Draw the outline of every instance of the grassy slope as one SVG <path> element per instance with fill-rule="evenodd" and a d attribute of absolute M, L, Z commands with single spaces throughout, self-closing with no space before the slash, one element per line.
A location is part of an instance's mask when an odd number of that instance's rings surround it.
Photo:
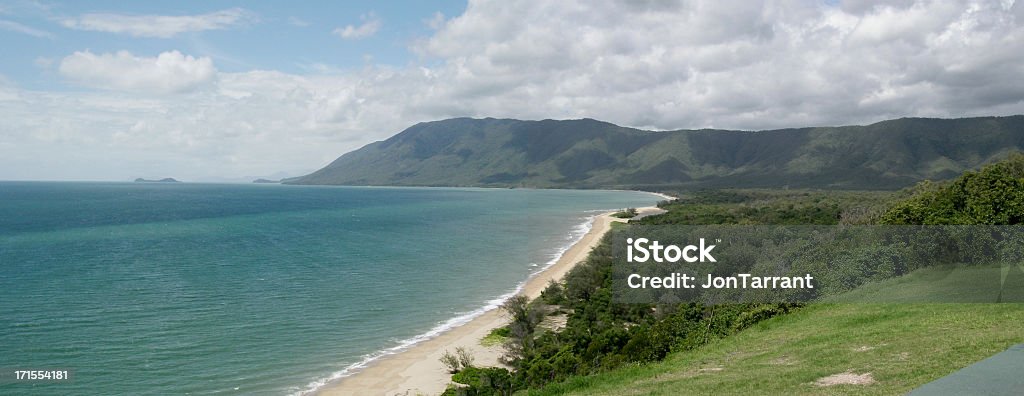
<path fill-rule="evenodd" d="M 808 307 L 798 312 L 768 320 L 738 334 L 690 352 L 673 354 L 661 363 L 627 368 L 558 384 L 529 394 L 628 395 L 639 394 L 669 395 L 684 394 L 901 394 L 1024 341 L 1024 304 L 822 304 Z M 870 385 L 843 385 L 820 387 L 813 384 L 817 379 L 846 371 L 862 374 L 871 373 L 877 383 Z"/>
<path fill-rule="evenodd" d="M 900 277 L 866 284 L 854 290 L 831 298 L 826 298 L 826 302 L 849 302 L 872 303 L 901 302 L 957 302 L 990 303 L 999 301 L 1006 302 L 1024 302 L 1024 266 L 1005 268 L 1007 275 L 1000 294 L 1001 267 L 997 265 L 978 265 L 976 266 L 948 266 L 925 268 Z"/>
<path fill-rule="evenodd" d="M 879 303 L 823 303 L 809 306 L 794 313 L 766 321 L 730 337 L 713 342 L 694 351 L 672 354 L 665 361 L 643 366 L 635 366 L 587 377 L 578 377 L 566 383 L 556 384 L 530 394 L 578 394 L 582 395 L 681 394 L 901 394 L 1024 341 L 1024 304 L 946 303 L 883 304 Z M 842 301 L 899 301 L 911 295 L 928 298 L 937 284 L 951 278 L 961 279 L 976 278 L 975 284 L 992 285 L 993 267 L 981 267 L 977 270 L 958 268 L 927 268 L 903 277 L 866 285 L 836 299 Z M 842 385 L 823 388 L 813 384 L 818 378 L 848 371 L 858 374 L 871 373 L 877 383 L 870 385 Z M 1009 278 L 1008 287 L 1019 292 L 1024 276 L 1013 274 Z M 964 301 L 977 299 L 978 295 L 963 294 Z M 1014 295 L 1012 301 L 1022 301 L 1021 296 Z M 992 292 L 983 292 L 986 301 Z"/>

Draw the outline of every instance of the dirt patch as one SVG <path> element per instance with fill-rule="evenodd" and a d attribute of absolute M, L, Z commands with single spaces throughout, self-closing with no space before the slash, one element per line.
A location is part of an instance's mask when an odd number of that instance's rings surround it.
<path fill-rule="evenodd" d="M 852 351 L 857 352 L 865 352 L 873 350 L 877 348 L 888 346 L 888 344 L 887 343 L 883 343 L 875 346 L 870 346 L 866 345 L 854 348 L 851 348 Z"/>
<path fill-rule="evenodd" d="M 568 316 L 567 314 L 559 314 L 545 317 L 542 321 L 538 326 L 543 329 L 553 331 L 558 331 L 566 327 Z"/>
<path fill-rule="evenodd" d="M 848 371 L 846 372 L 832 375 L 820 378 L 815 382 L 815 385 L 823 387 L 838 385 L 869 385 L 876 382 L 873 378 L 871 373 L 857 374 Z"/>

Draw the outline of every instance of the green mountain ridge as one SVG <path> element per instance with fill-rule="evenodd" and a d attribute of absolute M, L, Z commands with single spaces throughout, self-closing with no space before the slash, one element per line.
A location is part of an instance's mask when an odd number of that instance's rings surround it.
<path fill-rule="evenodd" d="M 903 118 L 862 126 L 816 127 L 759 131 L 709 130 L 645 131 L 591 119 L 526 121 L 510 119 L 484 119 L 458 118 L 417 124 L 386 140 L 376 142 L 345 154 L 313 174 L 285 180 L 284 184 L 522 187 L 543 188 L 620 188 L 801 187 L 858 189 L 869 188 L 902 188 L 922 179 L 946 179 L 1005 156 L 1008 152 L 1024 150 L 1024 115 L 951 119 Z"/>

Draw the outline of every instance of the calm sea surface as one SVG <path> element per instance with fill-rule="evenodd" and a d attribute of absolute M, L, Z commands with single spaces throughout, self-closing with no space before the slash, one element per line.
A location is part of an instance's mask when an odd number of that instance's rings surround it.
<path fill-rule="evenodd" d="M 602 210 L 651 205 L 659 198 L 646 193 L 609 191 L 324 187 L 262 185 L 0 182 L 0 368 L 70 368 L 75 378 L 67 383 L 0 384 L 0 394 L 294 394 L 309 391 L 381 354 L 391 352 L 469 319 L 511 292 L 532 273 L 544 267 L 587 230 L 589 217 Z"/>

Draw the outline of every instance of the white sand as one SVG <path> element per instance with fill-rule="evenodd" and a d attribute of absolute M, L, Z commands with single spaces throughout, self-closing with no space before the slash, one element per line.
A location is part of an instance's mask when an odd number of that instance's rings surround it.
<path fill-rule="evenodd" d="M 489 311 L 465 324 L 443 333 L 436 337 L 417 344 L 402 352 L 384 357 L 372 363 L 365 369 L 329 385 L 316 394 L 323 395 L 435 395 L 443 392 L 451 378 L 440 360 L 446 350 L 454 353 L 457 347 L 464 347 L 474 355 L 476 366 L 497 366 L 502 351 L 500 346 L 484 347 L 479 342 L 493 329 L 507 324 L 507 320 L 499 308 Z M 596 217 L 590 231 L 578 242 L 571 247 L 551 266 L 528 280 L 520 294 L 536 299 L 551 280 L 559 280 L 575 265 L 583 260 L 611 227 L 612 222 L 625 220 L 612 217 L 607 213 Z M 652 207 L 638 209 L 641 214 L 657 213 L 662 210 Z"/>

